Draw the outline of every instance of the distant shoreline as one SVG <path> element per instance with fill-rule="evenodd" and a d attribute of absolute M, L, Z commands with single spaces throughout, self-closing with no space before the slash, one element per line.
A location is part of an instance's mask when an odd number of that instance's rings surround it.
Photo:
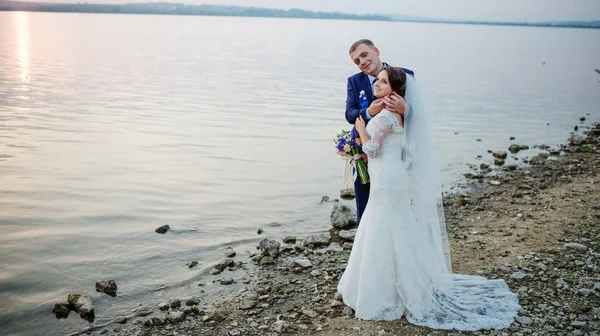
<path fill-rule="evenodd" d="M 9 1 L 0 0 L 0 11 L 19 11 L 38 12 L 126 14 L 174 15 L 197 16 L 261 17 L 270 18 L 292 18 L 375 21 L 425 23 L 452 24 L 486 25 L 509 26 L 573 28 L 600 29 L 600 21 L 525 22 L 476 21 L 472 20 L 454 20 L 423 18 L 404 16 L 368 15 L 340 13 L 336 12 L 317 12 L 298 9 L 287 10 L 253 7 L 248 7 L 213 5 L 191 5 L 172 3 L 97 4 L 80 3 L 76 4 L 56 3 L 44 3 Z"/>

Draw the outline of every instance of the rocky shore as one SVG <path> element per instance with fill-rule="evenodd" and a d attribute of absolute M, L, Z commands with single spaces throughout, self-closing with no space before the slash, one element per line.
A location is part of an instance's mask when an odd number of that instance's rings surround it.
<path fill-rule="evenodd" d="M 349 255 L 355 231 L 352 209 L 338 202 L 324 198 L 321 206 L 333 205 L 330 232 L 306 237 L 286 237 L 262 240 L 256 250 L 248 253 L 228 253 L 231 257 L 217 264 L 213 273 L 214 281 L 226 286 L 234 280 L 222 274 L 241 268 L 248 269 L 244 289 L 235 296 L 216 302 L 209 308 L 197 308 L 198 298 L 189 298 L 183 301 L 178 298 L 145 309 L 144 313 L 122 325 L 114 323 L 86 332 L 95 335 L 232 335 L 549 335 L 598 335 L 600 328 L 600 188 L 600 124 L 595 124 L 586 131 L 586 136 L 572 136 L 569 144 L 554 148 L 539 146 L 540 154 L 524 161 L 525 165 L 506 164 L 514 158 L 508 153 L 489 153 L 489 161 L 496 159 L 495 165 L 482 164 L 466 174 L 468 191 L 447 195 L 444 199 L 448 231 L 451 242 L 454 272 L 505 279 L 511 289 L 518 294 L 522 309 L 512 326 L 506 330 L 467 332 L 433 330 L 409 324 L 405 319 L 388 322 L 363 321 L 353 318 L 353 311 L 342 303 L 336 293 L 336 287 Z M 528 149 L 524 146 L 516 144 L 509 152 Z"/>

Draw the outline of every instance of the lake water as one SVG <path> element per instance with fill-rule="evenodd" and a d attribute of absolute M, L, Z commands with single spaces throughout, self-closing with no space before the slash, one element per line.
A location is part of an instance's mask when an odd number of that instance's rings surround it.
<path fill-rule="evenodd" d="M 213 285 L 204 268 L 220 258 L 220 249 L 231 244 L 238 253 L 237 260 L 248 261 L 247 253 L 260 238 L 327 231 L 331 204 L 318 204 L 324 194 L 336 198 L 342 185 L 342 162 L 335 154 L 332 138 L 341 128 L 349 129 L 344 117 L 346 78 L 357 71 L 346 52 L 355 39 L 371 37 L 381 49 L 383 61 L 413 69 L 436 112 L 437 139 L 446 189 L 460 180 L 467 163 L 491 162 L 487 149 L 505 149 L 513 142 L 527 145 L 564 143 L 580 116 L 587 116 L 587 122 L 600 120 L 600 57 L 600 35 L 597 30 L 577 29 L 286 19 L 0 12 L 0 283 L 0 335 L 57 335 L 84 329 L 88 324 L 73 313 L 67 320 L 57 320 L 51 312 L 54 303 L 65 301 L 68 293 L 81 292 L 93 295 L 98 324 L 127 313 L 138 303 L 154 305 L 164 298 L 196 294 L 201 297 L 222 295 L 239 288 Z M 94 292 L 94 282 L 103 279 L 116 279 L 120 294 L 114 298 Z M 155 234 L 154 229 L 166 223 L 174 229 L 165 235 Z M 184 264 L 197 259 L 201 265 L 189 270 Z M 198 281 L 206 282 L 205 293 L 199 293 Z M 258 237 L 256 229 L 266 230 Z"/>

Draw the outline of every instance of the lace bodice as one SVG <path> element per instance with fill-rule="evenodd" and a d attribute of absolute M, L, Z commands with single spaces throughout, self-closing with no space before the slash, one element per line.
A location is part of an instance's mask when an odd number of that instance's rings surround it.
<path fill-rule="evenodd" d="M 369 156 L 369 159 L 377 158 L 381 155 L 385 146 L 385 151 L 391 153 L 401 153 L 402 147 L 402 139 L 404 134 L 404 130 L 400 125 L 396 117 L 389 110 L 383 110 L 370 121 L 366 128 L 366 130 L 371 139 L 362 146 L 363 151 Z"/>

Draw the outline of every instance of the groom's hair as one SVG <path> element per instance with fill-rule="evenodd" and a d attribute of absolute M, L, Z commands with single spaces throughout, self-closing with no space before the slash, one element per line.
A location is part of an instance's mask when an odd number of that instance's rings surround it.
<path fill-rule="evenodd" d="M 398 67 L 387 66 L 383 68 L 387 72 L 390 85 L 395 92 L 404 98 L 406 91 L 406 84 L 407 80 L 406 73 L 402 69 Z"/>
<path fill-rule="evenodd" d="M 367 39 L 361 39 L 353 43 L 349 50 L 349 54 L 353 53 L 358 47 L 359 45 L 364 44 L 370 47 L 370 48 L 374 48 L 375 46 L 373 42 L 371 40 Z"/>

